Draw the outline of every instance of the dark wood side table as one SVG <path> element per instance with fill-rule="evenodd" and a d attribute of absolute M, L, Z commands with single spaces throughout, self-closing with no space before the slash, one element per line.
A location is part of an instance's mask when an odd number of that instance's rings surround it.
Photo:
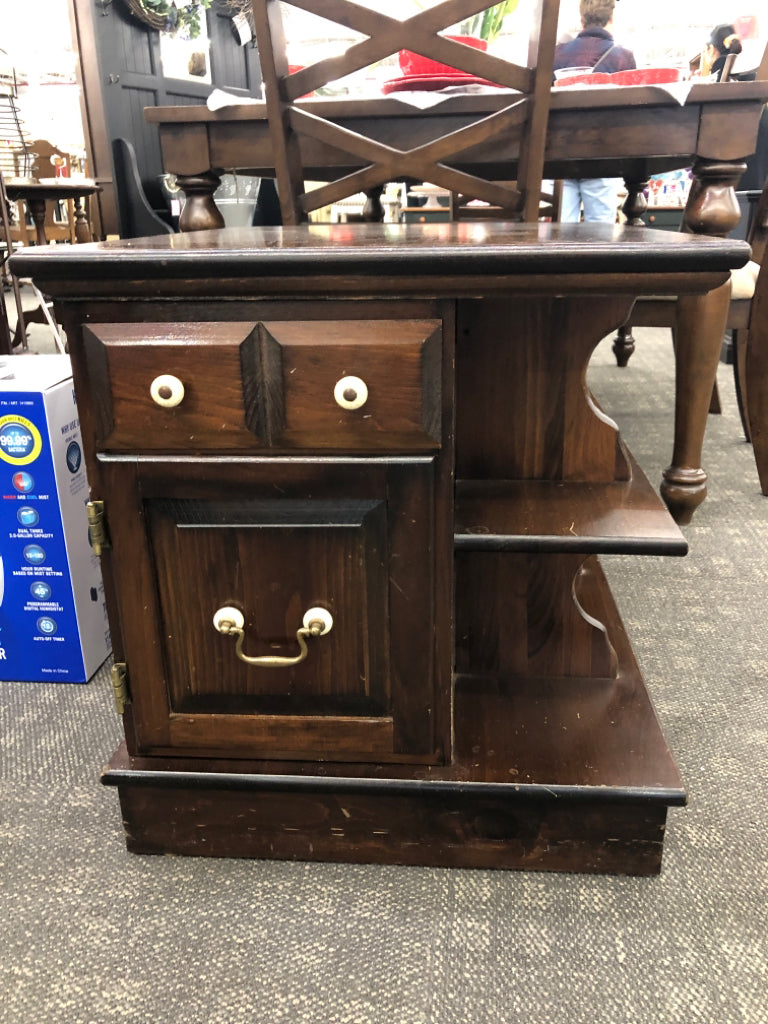
<path fill-rule="evenodd" d="M 72 200 L 75 220 L 74 227 L 75 241 L 83 244 L 91 242 L 92 238 L 86 199 L 102 188 L 90 179 L 61 178 L 49 181 L 41 181 L 34 179 L 7 179 L 4 184 L 6 196 L 12 201 L 23 201 L 27 206 L 34 222 L 37 246 L 48 246 L 45 223 L 47 203 L 62 200 Z M 16 349 L 26 349 L 26 328 L 31 323 L 47 323 L 51 329 L 57 348 L 63 352 L 65 343 L 49 311 L 45 296 L 36 292 L 39 306 L 22 314 L 20 306 L 13 339 L 8 348 L 9 353 Z M 13 285 L 18 291 L 18 281 Z"/>
<path fill-rule="evenodd" d="M 622 442 L 614 424 L 583 387 L 587 362 L 597 342 L 625 320 L 639 293 L 694 294 L 717 287 L 748 257 L 745 242 L 599 226 L 459 223 L 228 230 L 17 254 L 13 270 L 34 277 L 53 295 L 69 340 L 92 494 L 92 540 L 102 554 L 116 662 L 114 681 L 126 735 L 102 779 L 118 789 L 129 848 L 134 852 L 651 874 L 659 871 L 667 809 L 687 799 L 597 558 L 602 553 L 683 555 L 686 541 Z"/>
<path fill-rule="evenodd" d="M 36 227 L 36 244 L 40 246 L 48 244 L 45 229 L 46 204 L 53 201 L 70 199 L 74 201 L 75 217 L 75 237 L 77 242 L 84 243 L 92 241 L 91 229 L 85 200 L 99 190 L 99 186 L 93 180 L 61 178 L 49 182 L 21 179 L 8 179 L 5 183 L 6 193 L 11 201 L 23 200 L 27 205 Z"/>

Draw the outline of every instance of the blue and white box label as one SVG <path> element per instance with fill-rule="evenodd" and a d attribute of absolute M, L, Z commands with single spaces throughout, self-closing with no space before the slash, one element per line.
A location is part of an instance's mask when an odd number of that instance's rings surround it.
<path fill-rule="evenodd" d="M 26 355 L 0 360 L 0 617 L 0 680 L 86 682 L 111 652 L 100 566 L 90 546 L 87 513 L 89 491 L 82 454 L 82 444 L 68 355 L 37 356 Z"/>

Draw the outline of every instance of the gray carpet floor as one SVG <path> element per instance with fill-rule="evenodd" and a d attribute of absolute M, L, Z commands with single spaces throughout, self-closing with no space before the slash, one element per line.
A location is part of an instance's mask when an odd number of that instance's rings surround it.
<path fill-rule="evenodd" d="M 4 1024 L 560 1024 L 766 1024 L 768 1020 L 768 802 L 766 798 L 768 498 L 761 497 L 750 449 L 741 436 L 729 367 L 720 367 L 724 415 L 710 418 L 705 453 L 711 493 L 686 532 L 692 550 L 685 559 L 611 557 L 603 560 L 667 736 L 689 788 L 689 807 L 670 810 L 662 876 L 651 879 L 503 872 L 132 856 L 125 852 L 116 793 L 99 785 L 99 772 L 121 737 L 106 666 L 87 686 L 0 683 L 0 1021 Z M 608 340 L 599 345 L 589 379 L 602 407 L 613 416 L 654 485 L 671 454 L 673 370 L 669 333 L 645 330 L 628 370 L 615 368 Z"/>

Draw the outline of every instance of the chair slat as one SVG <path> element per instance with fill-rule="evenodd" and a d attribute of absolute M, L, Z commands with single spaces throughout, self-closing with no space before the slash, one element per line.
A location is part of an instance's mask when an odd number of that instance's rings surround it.
<path fill-rule="evenodd" d="M 518 219 L 538 220 L 545 143 L 552 82 L 559 0 L 536 0 L 533 35 L 527 68 L 438 34 L 493 5 L 484 0 L 448 0 L 402 21 L 346 0 L 285 0 L 288 4 L 363 34 L 366 38 L 348 47 L 345 53 L 321 60 L 290 75 L 279 0 L 253 0 L 255 29 L 264 79 L 266 104 L 283 220 L 287 225 L 301 222 L 311 210 L 397 179 L 425 181 L 504 208 L 505 214 Z M 376 139 L 344 128 L 295 103 L 304 94 L 389 56 L 404 48 L 521 93 L 503 111 L 404 151 Z M 453 166 L 458 154 L 492 139 L 503 131 L 518 135 L 520 156 L 516 188 L 486 179 Z M 302 135 L 334 147 L 367 164 L 307 194 L 304 188 L 301 152 Z M 349 107 L 365 114 L 366 99 L 349 100 Z"/>

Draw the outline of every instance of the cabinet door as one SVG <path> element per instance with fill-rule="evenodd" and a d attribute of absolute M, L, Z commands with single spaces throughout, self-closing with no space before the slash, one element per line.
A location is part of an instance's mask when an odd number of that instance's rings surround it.
<path fill-rule="evenodd" d="M 244 460 L 238 465 L 180 460 L 132 464 L 107 462 L 107 517 L 112 537 L 112 565 L 119 602 L 137 751 L 255 758 L 431 761 L 440 758 L 447 741 L 434 724 L 449 717 L 437 704 L 447 700 L 451 663 L 449 643 L 438 649 L 437 636 L 447 636 L 448 597 L 435 594 L 434 491 L 435 462 L 428 456 L 390 463 L 366 462 L 354 465 L 333 460 Z M 291 664 L 301 651 L 296 634 L 308 609 L 323 608 L 333 617 L 329 633 L 308 639 L 305 660 Z M 235 607 L 243 616 L 242 661 L 236 650 L 237 637 L 216 631 L 213 617 L 221 607 Z M 270 666 L 255 660 L 266 657 L 279 660 Z"/>

